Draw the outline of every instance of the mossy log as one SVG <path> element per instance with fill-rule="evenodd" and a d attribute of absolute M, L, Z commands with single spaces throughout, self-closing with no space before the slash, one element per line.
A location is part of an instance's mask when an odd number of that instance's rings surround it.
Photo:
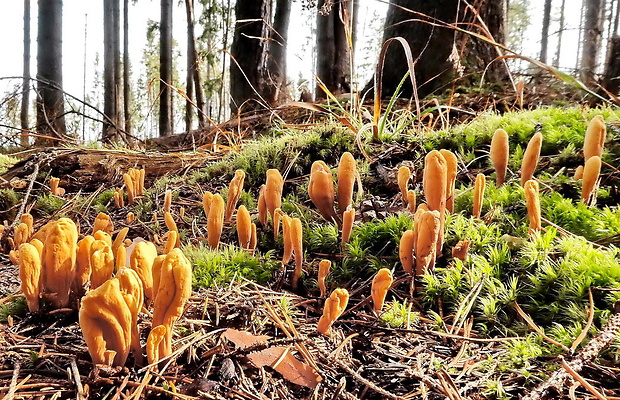
<path fill-rule="evenodd" d="M 30 180 L 36 165 L 39 165 L 37 180 L 42 183 L 48 175 L 61 178 L 60 186 L 69 191 L 75 191 L 79 190 L 92 191 L 100 187 L 102 183 L 108 183 L 110 187 L 117 185 L 122 185 L 122 174 L 132 167 L 145 167 L 147 181 L 151 181 L 159 177 L 170 174 L 183 174 L 190 170 L 204 167 L 207 162 L 218 160 L 221 156 L 204 153 L 170 153 L 140 152 L 127 150 L 42 148 L 14 165 L 5 173 L 1 176 L 0 185 L 9 185 L 10 181 L 15 179 Z"/>

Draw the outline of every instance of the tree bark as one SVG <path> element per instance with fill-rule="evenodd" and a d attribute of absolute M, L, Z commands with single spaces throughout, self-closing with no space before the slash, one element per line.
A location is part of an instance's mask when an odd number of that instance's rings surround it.
<path fill-rule="evenodd" d="M 186 85 L 188 98 L 192 99 L 191 92 L 195 91 L 196 104 L 199 127 L 203 128 L 206 124 L 206 112 L 204 96 L 198 63 L 198 57 L 196 47 L 194 21 L 194 0 L 186 0 L 187 34 L 187 78 Z M 189 107 L 186 111 L 186 129 L 189 133 L 191 127 L 192 112 L 193 106 L 189 101 L 185 107 Z"/>
<path fill-rule="evenodd" d="M 606 90 L 615 95 L 619 94 L 620 88 L 620 36 L 615 35 L 610 40 L 610 47 L 606 63 L 602 85 Z"/>
<path fill-rule="evenodd" d="M 353 55 L 353 46 L 349 46 L 346 29 L 354 37 L 354 29 L 350 24 L 354 9 L 352 0 L 345 0 L 333 3 L 329 0 L 319 0 L 318 4 L 316 45 L 317 51 L 317 60 L 316 73 L 318 78 L 329 92 L 336 94 L 351 92 L 351 59 Z M 319 85 L 315 93 L 318 99 L 326 98 L 327 95 Z M 345 23 L 349 23 L 349 27 L 345 27 Z"/>
<path fill-rule="evenodd" d="M 31 19 L 31 13 L 30 0 L 24 0 L 24 10 L 23 47 L 23 71 L 22 98 L 20 120 L 22 132 L 20 139 L 21 146 L 28 146 L 29 144 L 28 136 L 26 136 L 29 124 L 29 110 L 30 88 L 30 59 L 31 33 L 30 29 Z"/>
<path fill-rule="evenodd" d="M 117 23 L 115 20 L 117 17 L 116 10 L 118 7 L 118 0 L 104 0 L 103 4 L 104 6 L 104 107 L 104 113 L 109 120 L 104 120 L 102 130 L 102 141 L 105 143 L 110 143 L 118 139 L 119 110 L 118 105 L 119 92 L 117 70 L 117 46 L 119 33 L 117 29 Z"/>
<path fill-rule="evenodd" d="M 558 33 L 558 41 L 557 45 L 554 59 L 553 64 L 554 67 L 558 68 L 560 63 L 561 48 L 562 44 L 563 34 L 565 27 L 565 0 L 562 0 L 560 12 L 559 26 Z"/>
<path fill-rule="evenodd" d="M 64 115 L 64 98 L 62 88 L 63 79 L 62 72 L 62 0 L 38 0 L 38 23 L 37 46 L 37 77 L 38 81 L 37 88 L 38 93 L 37 104 L 37 123 L 38 133 L 45 136 L 58 137 L 65 135 L 66 129 Z M 45 138 L 37 138 L 36 145 L 47 145 L 53 142 Z"/>
<path fill-rule="evenodd" d="M 173 4 L 172 0 L 161 0 L 160 42 L 160 100 L 159 133 L 160 136 L 167 136 L 173 133 L 172 91 L 168 85 L 172 85 L 172 13 L 172 8 Z"/>
<path fill-rule="evenodd" d="M 124 0 L 123 7 L 123 100 L 124 122 L 124 129 L 127 135 L 131 135 L 132 128 L 131 123 L 131 91 L 130 70 L 129 47 L 129 0 Z"/>
<path fill-rule="evenodd" d="M 269 79 L 265 84 L 263 91 L 265 99 L 273 106 L 283 103 L 288 98 L 286 89 L 287 83 L 287 65 L 286 61 L 287 53 L 287 46 L 291 7 L 291 0 L 276 0 L 276 7 L 274 19 L 271 32 L 271 40 L 269 46 L 268 63 Z"/>
<path fill-rule="evenodd" d="M 261 100 L 260 90 L 264 87 L 267 74 L 267 55 L 269 32 L 268 24 L 271 13 L 271 0 L 237 0 L 235 8 L 237 22 L 235 26 L 231 51 L 232 58 L 230 67 L 231 109 L 233 113 L 237 112 L 243 103 L 249 100 Z M 242 106 L 247 109 L 257 108 L 260 104 L 256 102 L 248 102 Z"/>
<path fill-rule="evenodd" d="M 488 67 L 484 82 L 501 83 L 506 77 L 506 66 L 498 61 L 492 62 L 498 55 L 497 49 L 492 45 L 465 33 L 458 33 L 453 29 L 440 25 L 457 23 L 460 27 L 481 34 L 485 33 L 476 28 L 480 23 L 477 18 L 481 18 L 494 40 L 501 44 L 505 38 L 505 26 L 506 2 L 502 0 L 480 0 L 474 3 L 476 13 L 457 0 L 418 1 L 414 0 L 391 0 L 387 13 L 383 40 L 400 36 L 407 40 L 415 59 L 415 72 L 419 96 L 423 97 L 445 86 L 461 76 L 465 70 L 475 71 L 479 74 Z M 404 51 L 397 45 L 391 45 L 387 52 L 383 72 L 383 96 L 388 97 L 392 96 L 408 69 Z M 401 89 L 401 96 L 412 97 L 413 89 L 407 82 Z M 364 90 L 372 90 L 372 82 L 369 82 Z"/>
<path fill-rule="evenodd" d="M 603 0 L 585 0 L 585 22 L 582 46 L 582 52 L 580 74 L 581 80 L 586 84 L 591 84 L 595 82 L 596 78 L 596 71 L 597 63 L 602 36 L 603 12 L 604 8 Z"/>
<path fill-rule="evenodd" d="M 551 6 L 552 0 L 545 0 L 544 6 L 543 17 L 542 29 L 541 40 L 541 47 L 540 54 L 539 58 L 542 63 L 547 63 L 547 52 L 548 44 L 549 30 L 551 15 Z"/>

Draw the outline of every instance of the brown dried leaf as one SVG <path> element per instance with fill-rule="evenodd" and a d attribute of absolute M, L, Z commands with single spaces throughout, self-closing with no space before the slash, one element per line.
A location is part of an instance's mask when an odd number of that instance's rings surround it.
<path fill-rule="evenodd" d="M 257 336 L 247 332 L 229 328 L 221 335 L 225 338 L 232 342 L 237 346 L 242 349 L 247 348 L 255 344 L 269 340 L 272 337 L 265 335 L 261 335 Z"/>
<path fill-rule="evenodd" d="M 300 361 L 290 353 L 289 348 L 276 346 L 257 352 L 249 354 L 248 357 L 253 364 L 258 367 L 263 367 L 268 366 L 273 368 L 278 372 L 286 379 L 292 383 L 314 389 L 322 379 L 315 370 L 310 366 Z"/>

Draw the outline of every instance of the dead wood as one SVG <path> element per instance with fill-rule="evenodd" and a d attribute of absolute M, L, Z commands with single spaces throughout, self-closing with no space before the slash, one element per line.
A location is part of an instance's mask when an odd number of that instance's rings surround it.
<path fill-rule="evenodd" d="M 175 153 L 141 152 L 125 150 L 45 148 L 31 155 L 12 166 L 2 177 L 7 182 L 15 178 L 26 179 L 39 167 L 39 182 L 42 174 L 61 178 L 61 186 L 70 191 L 95 191 L 103 182 L 107 182 L 111 187 L 115 184 L 122 184 L 122 174 L 132 167 L 145 167 L 147 181 L 151 181 L 159 177 L 170 174 L 177 174 L 182 175 L 193 169 L 204 167 L 207 162 L 221 158 L 215 154 L 203 153 Z"/>

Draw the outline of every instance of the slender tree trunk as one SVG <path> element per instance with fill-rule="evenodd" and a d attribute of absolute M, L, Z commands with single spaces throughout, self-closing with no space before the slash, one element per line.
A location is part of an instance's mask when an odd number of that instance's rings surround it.
<path fill-rule="evenodd" d="M 548 45 L 549 31 L 551 16 L 551 10 L 552 0 L 545 0 L 544 6 L 543 17 L 542 29 L 541 40 L 541 47 L 540 54 L 539 58 L 542 63 L 547 63 L 547 53 Z"/>
<path fill-rule="evenodd" d="M 160 42 L 160 104 L 159 127 L 159 136 L 165 136 L 173 134 L 172 91 L 168 85 L 172 85 L 172 23 L 172 9 L 173 4 L 172 0 L 161 0 Z"/>
<path fill-rule="evenodd" d="M 603 0 L 586 0 L 585 15 L 585 28 L 582 45 L 582 51 L 580 75 L 582 81 L 587 84 L 591 84 L 596 80 L 595 76 L 599 51 L 601 45 L 604 5 Z"/>
<path fill-rule="evenodd" d="M 289 27 L 291 7 L 291 0 L 276 0 L 276 6 L 274 20 L 272 25 L 271 38 L 269 49 L 269 62 L 268 67 L 270 79 L 266 82 L 263 90 L 264 96 L 269 103 L 274 106 L 285 101 L 287 97 L 286 84 L 287 86 L 287 66 L 286 62 L 287 52 L 288 31 Z"/>
<path fill-rule="evenodd" d="M 129 43 L 129 0 L 124 0 L 123 5 L 123 100 L 124 122 L 124 128 L 127 135 L 131 135 L 132 128 L 131 123 L 131 89 L 130 72 Z"/>
<path fill-rule="evenodd" d="M 24 27 L 23 31 L 24 35 L 23 40 L 23 71 L 22 98 L 20 118 L 22 133 L 20 140 L 21 146 L 28 146 L 29 144 L 28 136 L 26 135 L 29 125 L 29 109 L 30 87 L 30 53 L 31 39 L 30 34 L 31 14 L 30 0 L 24 0 Z"/>
<path fill-rule="evenodd" d="M 190 91 L 195 91 L 197 114 L 200 128 L 206 126 L 205 103 L 204 97 L 198 64 L 198 56 L 196 48 L 194 21 L 194 0 L 186 0 L 187 32 L 187 55 L 187 84 L 188 96 L 191 100 Z M 191 127 L 191 110 L 193 104 L 189 103 L 185 105 L 191 109 L 186 110 L 186 126 L 188 133 Z"/>
<path fill-rule="evenodd" d="M 244 103 L 244 109 L 256 108 L 260 106 L 257 102 L 245 102 L 249 100 L 261 100 L 260 90 L 264 87 L 264 83 L 267 76 L 267 53 L 269 33 L 268 23 L 271 12 L 271 0 L 237 0 L 235 8 L 237 22 L 235 27 L 231 51 L 232 60 L 230 69 L 231 99 L 231 109 L 233 113 L 238 111 L 239 107 Z"/>
<path fill-rule="evenodd" d="M 606 90 L 615 95 L 618 95 L 620 88 L 620 36 L 613 36 L 610 40 L 610 50 L 606 62 L 604 75 L 602 85 Z"/>
<path fill-rule="evenodd" d="M 224 32 L 223 36 L 222 41 L 223 48 L 228 48 L 229 36 L 230 36 L 231 6 L 231 0 L 227 0 L 227 5 L 222 14 L 223 14 Z M 227 86 L 226 84 L 225 77 L 223 77 L 222 82 L 219 88 L 219 98 L 218 111 L 217 115 L 218 117 L 218 121 L 222 121 L 224 114 L 224 91 Z M 222 57 L 222 71 L 226 71 L 227 57 Z M 210 110 L 211 108 L 210 103 L 207 108 L 209 115 L 211 114 Z M 207 75 L 210 77 L 210 74 Z"/>
<path fill-rule="evenodd" d="M 560 11 L 559 27 L 558 32 L 558 41 L 554 58 L 553 65 L 554 67 L 558 68 L 560 64 L 560 59 L 562 43 L 564 28 L 565 30 L 565 0 L 562 0 Z"/>
<path fill-rule="evenodd" d="M 116 14 L 116 8 L 115 4 L 119 0 L 104 0 L 104 68 L 104 113 L 110 120 L 104 119 L 102 131 L 102 141 L 105 143 L 110 143 L 116 140 L 118 135 L 119 112 L 118 105 L 118 90 L 117 63 L 117 54 L 116 49 L 118 38 L 117 23 L 115 22 Z"/>
<path fill-rule="evenodd" d="M 620 0 L 616 0 L 615 3 L 616 4 L 615 9 L 614 20 L 613 24 L 612 37 L 618 35 L 618 28 L 620 17 Z"/>
<path fill-rule="evenodd" d="M 37 64 L 37 89 L 38 93 L 37 104 L 37 123 L 38 133 L 45 136 L 58 137 L 65 135 L 66 131 L 64 115 L 64 98 L 62 88 L 63 81 L 62 72 L 62 0 L 38 0 Z M 53 142 L 43 138 L 38 138 L 35 143 L 39 145 L 46 145 Z"/>
<path fill-rule="evenodd" d="M 319 0 L 318 5 L 316 42 L 317 46 L 317 66 L 316 75 L 323 83 L 328 91 L 334 94 L 351 92 L 351 55 L 354 49 L 348 43 L 346 30 L 352 27 L 345 28 L 345 23 L 349 23 L 353 13 L 352 0 L 345 0 L 333 3 L 327 0 Z M 317 86 L 316 97 L 320 99 L 327 96 L 323 89 Z"/>
<path fill-rule="evenodd" d="M 195 62 L 193 59 L 193 45 L 194 37 L 192 5 L 193 0 L 185 0 L 186 9 L 187 31 L 187 45 L 186 84 L 185 94 L 186 96 L 185 113 L 185 128 L 186 132 L 190 132 L 192 128 L 193 117 L 194 99 L 193 90 L 194 92 L 193 66 Z"/>

